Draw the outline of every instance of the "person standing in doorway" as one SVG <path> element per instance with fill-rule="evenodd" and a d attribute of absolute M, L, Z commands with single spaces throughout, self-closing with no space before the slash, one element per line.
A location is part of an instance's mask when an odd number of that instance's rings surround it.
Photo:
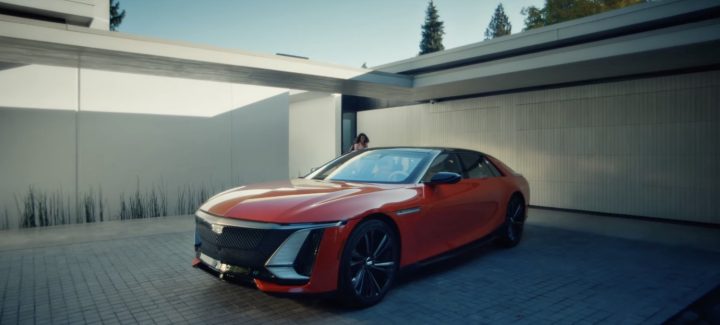
<path fill-rule="evenodd" d="M 354 151 L 368 148 L 369 139 L 366 134 L 362 133 L 360 133 L 356 138 L 354 143 L 350 151 Z"/>

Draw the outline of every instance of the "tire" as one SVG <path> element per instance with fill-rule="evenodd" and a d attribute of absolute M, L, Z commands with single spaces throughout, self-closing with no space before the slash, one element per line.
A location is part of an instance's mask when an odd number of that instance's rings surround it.
<path fill-rule="evenodd" d="M 352 232 L 344 248 L 340 262 L 339 291 L 342 300 L 349 306 L 362 308 L 371 306 L 381 301 L 394 283 L 398 269 L 400 252 L 397 235 L 387 223 L 380 220 L 373 219 L 360 223 Z"/>
<path fill-rule="evenodd" d="M 513 195 L 508 203 L 508 207 L 506 213 L 505 221 L 501 228 L 499 239 L 500 246 L 507 248 L 511 248 L 516 246 L 521 241 L 523 232 L 524 224 L 526 218 L 526 214 L 524 200 L 518 195 Z"/>

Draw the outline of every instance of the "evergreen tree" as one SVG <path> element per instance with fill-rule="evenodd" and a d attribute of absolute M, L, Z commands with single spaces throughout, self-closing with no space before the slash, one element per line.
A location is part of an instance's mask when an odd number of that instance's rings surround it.
<path fill-rule="evenodd" d="M 525 21 L 525 26 L 524 30 L 526 31 L 532 29 L 542 27 L 546 25 L 545 12 L 544 8 L 540 9 L 534 6 L 524 7 L 521 12 L 521 14 L 526 15 Z"/>
<path fill-rule="evenodd" d="M 485 32 L 485 39 L 490 39 L 507 35 L 511 34 L 512 27 L 507 16 L 504 11 L 503 5 L 499 4 L 497 7 Z"/>
<path fill-rule="evenodd" d="M 432 0 L 431 0 L 426 11 L 425 23 L 421 26 L 422 30 L 422 39 L 420 43 L 420 50 L 419 55 L 421 55 L 438 51 L 444 50 L 444 47 L 442 43 L 442 39 L 444 34 L 444 23 L 440 21 L 437 9 Z"/>
<path fill-rule="evenodd" d="M 110 0 L 110 24 L 109 26 L 111 31 L 117 31 L 118 27 L 122 22 L 125 16 L 126 12 L 125 10 L 120 11 L 120 5 L 119 0 Z"/>
<path fill-rule="evenodd" d="M 606 11 L 621 8 L 639 3 L 645 2 L 648 0 L 545 0 L 545 5 L 542 9 L 533 6 L 522 9 L 522 14 L 527 16 L 525 19 L 525 30 L 536 28 L 592 15 Z"/>

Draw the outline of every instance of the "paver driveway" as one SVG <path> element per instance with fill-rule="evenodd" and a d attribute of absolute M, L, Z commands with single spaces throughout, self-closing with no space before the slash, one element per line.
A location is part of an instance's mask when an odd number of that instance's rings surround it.
<path fill-rule="evenodd" d="M 454 323 L 660 323 L 720 283 L 720 253 L 608 237 L 534 225 L 527 225 L 524 241 L 517 247 L 508 251 L 487 246 L 452 259 L 404 274 L 398 284 L 379 305 L 365 310 L 351 310 L 335 305 L 331 299 L 316 297 L 297 299 L 267 295 L 247 286 L 221 281 L 200 270 L 190 267 L 192 238 L 191 222 L 173 231 L 136 237 L 58 244 L 47 247 L 0 251 L 0 324 L 85 323 L 178 323 L 276 323 L 401 323 L 405 324 Z"/>

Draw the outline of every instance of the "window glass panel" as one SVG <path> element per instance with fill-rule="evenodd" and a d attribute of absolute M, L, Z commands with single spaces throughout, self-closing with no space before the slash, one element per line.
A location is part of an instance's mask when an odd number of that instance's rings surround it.
<path fill-rule="evenodd" d="M 463 175 L 461 166 L 459 160 L 455 154 L 444 153 L 439 155 L 431 164 L 426 174 L 422 180 L 425 181 L 429 181 L 433 176 L 439 172 L 450 172 L 457 173 Z"/>
<path fill-rule="evenodd" d="M 383 183 L 415 183 L 436 152 L 425 150 L 403 149 L 369 149 L 351 153 L 341 157 L 325 165 L 315 172 L 307 176 L 312 179 L 319 179 L 339 181 Z"/>
<path fill-rule="evenodd" d="M 484 158 L 486 165 L 493 173 L 495 177 L 499 177 L 502 176 L 502 175 L 498 169 L 494 166 L 492 162 L 491 162 L 486 158 Z"/>
<path fill-rule="evenodd" d="M 458 155 L 461 157 L 464 167 L 464 171 L 467 178 L 484 178 L 493 177 L 497 175 L 493 172 L 494 167 L 488 163 L 486 159 L 479 154 L 470 152 L 462 152 Z"/>

